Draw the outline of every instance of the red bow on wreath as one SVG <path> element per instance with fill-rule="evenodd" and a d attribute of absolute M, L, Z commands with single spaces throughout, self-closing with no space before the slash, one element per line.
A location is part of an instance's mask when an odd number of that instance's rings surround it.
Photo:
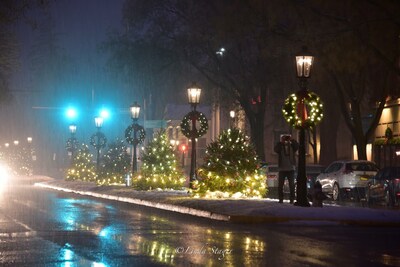
<path fill-rule="evenodd" d="M 302 123 L 303 127 L 305 122 L 308 118 L 308 114 L 306 106 L 304 102 L 304 99 L 302 99 L 302 100 L 298 102 L 297 107 L 297 113 L 298 113 L 300 118 L 301 118 Z"/>
<path fill-rule="evenodd" d="M 308 91 L 301 91 L 297 93 L 297 97 L 299 98 L 297 105 L 297 113 L 301 120 L 302 127 L 304 124 L 308 118 L 308 113 L 305 101 L 308 95 Z"/>

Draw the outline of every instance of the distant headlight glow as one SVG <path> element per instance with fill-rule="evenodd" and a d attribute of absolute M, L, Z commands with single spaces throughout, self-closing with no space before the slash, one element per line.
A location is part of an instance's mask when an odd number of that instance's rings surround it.
<path fill-rule="evenodd" d="M 2 163 L 0 163 L 0 186 L 1 186 L 5 185 L 8 181 L 10 176 L 10 170 L 8 166 Z"/>

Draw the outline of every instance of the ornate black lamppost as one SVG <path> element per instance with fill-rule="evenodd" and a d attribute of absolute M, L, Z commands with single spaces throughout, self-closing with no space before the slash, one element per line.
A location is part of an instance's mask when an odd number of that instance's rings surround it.
<path fill-rule="evenodd" d="M 100 153 L 101 149 L 105 147 L 107 142 L 107 140 L 104 134 L 100 131 L 102 127 L 103 123 L 103 118 L 101 117 L 95 117 L 95 125 L 97 129 L 97 132 L 91 136 L 90 140 L 90 144 L 96 149 L 97 153 L 96 161 L 96 165 L 97 171 L 99 171 L 100 163 Z"/>
<path fill-rule="evenodd" d="M 137 173 L 137 145 L 143 142 L 145 138 L 145 132 L 144 128 L 137 123 L 138 121 L 139 116 L 140 112 L 140 106 L 135 102 L 134 104 L 130 106 L 130 110 L 132 121 L 132 125 L 128 126 L 126 130 L 125 131 L 125 137 L 127 142 L 132 145 L 132 176 L 136 171 Z"/>
<path fill-rule="evenodd" d="M 306 169 L 305 130 L 315 126 L 323 118 L 322 109 L 322 103 L 317 95 L 307 89 L 307 81 L 310 76 L 313 63 L 314 57 L 308 54 L 306 49 L 304 47 L 302 53 L 303 54 L 296 56 L 296 71 L 300 89 L 296 93 L 291 95 L 287 98 L 283 109 L 284 117 L 291 126 L 299 130 L 299 150 L 297 182 L 297 188 L 296 193 L 297 193 L 295 205 L 300 206 L 309 207 L 310 205 L 307 199 L 307 184 Z"/>
<path fill-rule="evenodd" d="M 69 139 L 67 140 L 66 147 L 67 152 L 71 155 L 71 162 L 73 161 L 74 155 L 75 152 L 78 147 L 78 142 L 76 138 L 75 139 L 75 135 L 77 127 L 75 124 L 70 124 L 69 126 L 69 130 L 71 135 Z"/>
<path fill-rule="evenodd" d="M 193 83 L 193 85 L 187 89 L 188 93 L 188 100 L 192 107 L 192 111 L 187 114 L 183 119 L 181 123 L 181 129 L 183 134 L 188 138 L 190 138 L 192 144 L 191 155 L 191 164 L 189 180 L 190 184 L 189 183 L 190 188 L 193 188 L 193 183 L 197 180 L 196 165 L 196 139 L 202 136 L 207 132 L 208 128 L 208 123 L 207 119 L 204 114 L 196 110 L 196 108 L 199 103 L 201 93 L 201 89 L 197 85 Z M 195 128 L 198 121 L 200 125 L 200 129 Z"/>
<path fill-rule="evenodd" d="M 187 148 L 186 144 L 181 144 L 180 146 L 180 150 L 182 154 L 181 161 L 181 166 L 183 170 L 185 167 L 185 152 Z"/>
<path fill-rule="evenodd" d="M 307 188 L 306 167 L 306 163 L 305 159 L 306 155 L 305 144 L 305 125 L 302 125 L 299 129 L 299 152 L 298 165 L 297 188 L 297 194 L 296 205 L 301 206 L 308 206 L 310 205 L 307 199 Z M 306 98 L 307 92 L 307 80 L 310 76 L 314 57 L 306 54 L 296 56 L 296 71 L 299 82 L 300 91 L 298 91 L 298 96 L 302 99 Z M 306 118 L 307 114 L 306 108 L 304 102 L 300 102 L 300 118 L 303 122 Z"/>

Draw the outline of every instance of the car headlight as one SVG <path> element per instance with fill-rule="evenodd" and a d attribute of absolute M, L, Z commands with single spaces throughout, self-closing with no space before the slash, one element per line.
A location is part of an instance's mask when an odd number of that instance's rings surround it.
<path fill-rule="evenodd" d="M 10 169 L 7 165 L 3 164 L 0 163 L 0 185 L 6 184 L 9 179 L 10 175 Z"/>

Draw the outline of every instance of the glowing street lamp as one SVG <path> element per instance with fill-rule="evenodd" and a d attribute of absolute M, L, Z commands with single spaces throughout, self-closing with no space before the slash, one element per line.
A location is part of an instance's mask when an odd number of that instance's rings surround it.
<path fill-rule="evenodd" d="M 182 120 L 180 126 L 181 131 L 183 135 L 190 139 L 192 147 L 191 156 L 191 164 L 189 178 L 190 184 L 190 188 L 194 188 L 195 183 L 193 183 L 197 180 L 196 167 L 196 143 L 197 139 L 207 133 L 208 127 L 208 121 L 204 114 L 196 110 L 196 108 L 200 101 L 201 92 L 201 88 L 194 83 L 187 89 L 189 102 L 191 105 L 192 111 L 186 114 Z M 196 127 L 196 122 L 198 122 L 200 127 L 198 130 Z"/>
<path fill-rule="evenodd" d="M 195 111 L 196 109 L 196 107 L 199 103 L 200 102 L 201 88 L 197 87 L 196 83 L 195 85 L 194 83 L 192 86 L 187 89 L 188 95 L 188 101 L 192 106 Z"/>
<path fill-rule="evenodd" d="M 302 121 L 306 120 L 306 109 L 304 101 L 308 93 L 307 88 L 307 81 L 311 74 L 312 64 L 313 66 L 314 57 L 310 55 L 304 47 L 303 48 L 302 54 L 295 57 L 296 61 L 296 72 L 299 83 L 300 91 L 297 92 L 297 95 L 301 98 L 298 106 L 300 110 L 301 114 L 300 118 Z M 299 151 L 298 164 L 296 197 L 296 201 L 295 205 L 300 206 L 304 206 L 306 207 L 310 205 L 307 199 L 307 185 L 306 170 L 306 166 L 305 133 L 305 129 L 306 127 L 303 122 L 299 129 Z"/>
<path fill-rule="evenodd" d="M 181 144 L 180 146 L 180 150 L 182 153 L 182 169 L 184 168 L 185 164 L 185 162 L 184 157 L 185 159 L 185 153 L 187 149 L 187 145 L 185 144 Z"/>
<path fill-rule="evenodd" d="M 107 140 L 104 134 L 100 131 L 102 127 L 104 118 L 100 116 L 96 117 L 95 118 L 95 125 L 97 129 L 97 132 L 91 136 L 90 143 L 96 150 L 97 152 L 96 167 L 98 172 L 99 171 L 100 165 L 100 153 L 101 149 L 105 147 L 107 142 Z"/>
<path fill-rule="evenodd" d="M 128 143 L 132 145 L 132 159 L 131 163 L 132 167 L 132 176 L 138 170 L 137 165 L 137 145 L 143 142 L 145 137 L 145 131 L 143 127 L 138 124 L 138 120 L 140 113 L 140 106 L 136 101 L 134 104 L 130 106 L 130 110 L 132 122 L 132 125 L 128 126 L 125 131 L 125 137 Z"/>
<path fill-rule="evenodd" d="M 70 134 L 73 135 L 76 133 L 77 127 L 75 124 L 70 124 L 69 127 Z"/>
<path fill-rule="evenodd" d="M 98 130 L 99 132 L 102 127 L 104 120 L 104 118 L 100 116 L 99 117 L 95 117 L 95 125 Z"/>
<path fill-rule="evenodd" d="M 189 182 L 190 180 L 190 187 L 193 188 L 193 183 L 196 179 L 197 181 L 196 164 L 196 122 L 197 118 L 196 116 L 192 116 L 191 121 L 192 119 L 191 143 L 192 147 L 191 154 L 191 164 Z M 194 83 L 192 86 L 188 88 L 188 99 L 190 104 L 191 104 L 193 111 L 196 111 L 196 108 L 200 101 L 201 90 L 202 89 L 197 86 Z"/>
<path fill-rule="evenodd" d="M 75 135 L 77 128 L 78 127 L 74 124 L 70 124 L 69 126 L 69 130 L 71 135 L 69 139 L 67 140 L 66 147 L 67 152 L 71 155 L 71 165 L 73 160 L 74 156 L 74 153 L 78 147 L 78 142 L 76 138 L 75 139 Z"/>
<path fill-rule="evenodd" d="M 140 112 L 140 105 L 136 104 L 138 103 L 136 101 L 134 104 L 130 106 L 130 109 L 132 121 L 134 126 L 133 127 L 133 137 L 134 141 L 133 144 L 132 163 L 132 174 L 136 172 L 137 172 L 137 148 L 137 139 L 137 134 L 136 127 Z"/>
<path fill-rule="evenodd" d="M 310 79 L 312 66 L 313 66 L 314 58 L 313 56 L 309 54 L 306 47 L 303 47 L 303 50 L 301 54 L 295 57 L 296 61 L 296 71 L 297 77 L 299 80 L 299 85 L 301 90 L 307 90 L 307 80 L 309 77 Z"/>
<path fill-rule="evenodd" d="M 134 104 L 130 106 L 130 111 L 132 120 L 134 120 L 134 122 L 138 122 L 137 121 L 139 117 L 140 111 L 140 104 L 139 106 L 137 102 L 134 103 Z"/>
<path fill-rule="evenodd" d="M 230 128 L 232 128 L 236 125 L 234 125 L 235 119 L 235 115 L 236 115 L 234 110 L 231 110 L 230 113 L 231 123 Z"/>
<path fill-rule="evenodd" d="M 171 139 L 170 142 L 171 146 L 173 149 L 174 150 L 177 148 L 175 147 L 179 145 L 179 140 L 173 139 Z"/>

